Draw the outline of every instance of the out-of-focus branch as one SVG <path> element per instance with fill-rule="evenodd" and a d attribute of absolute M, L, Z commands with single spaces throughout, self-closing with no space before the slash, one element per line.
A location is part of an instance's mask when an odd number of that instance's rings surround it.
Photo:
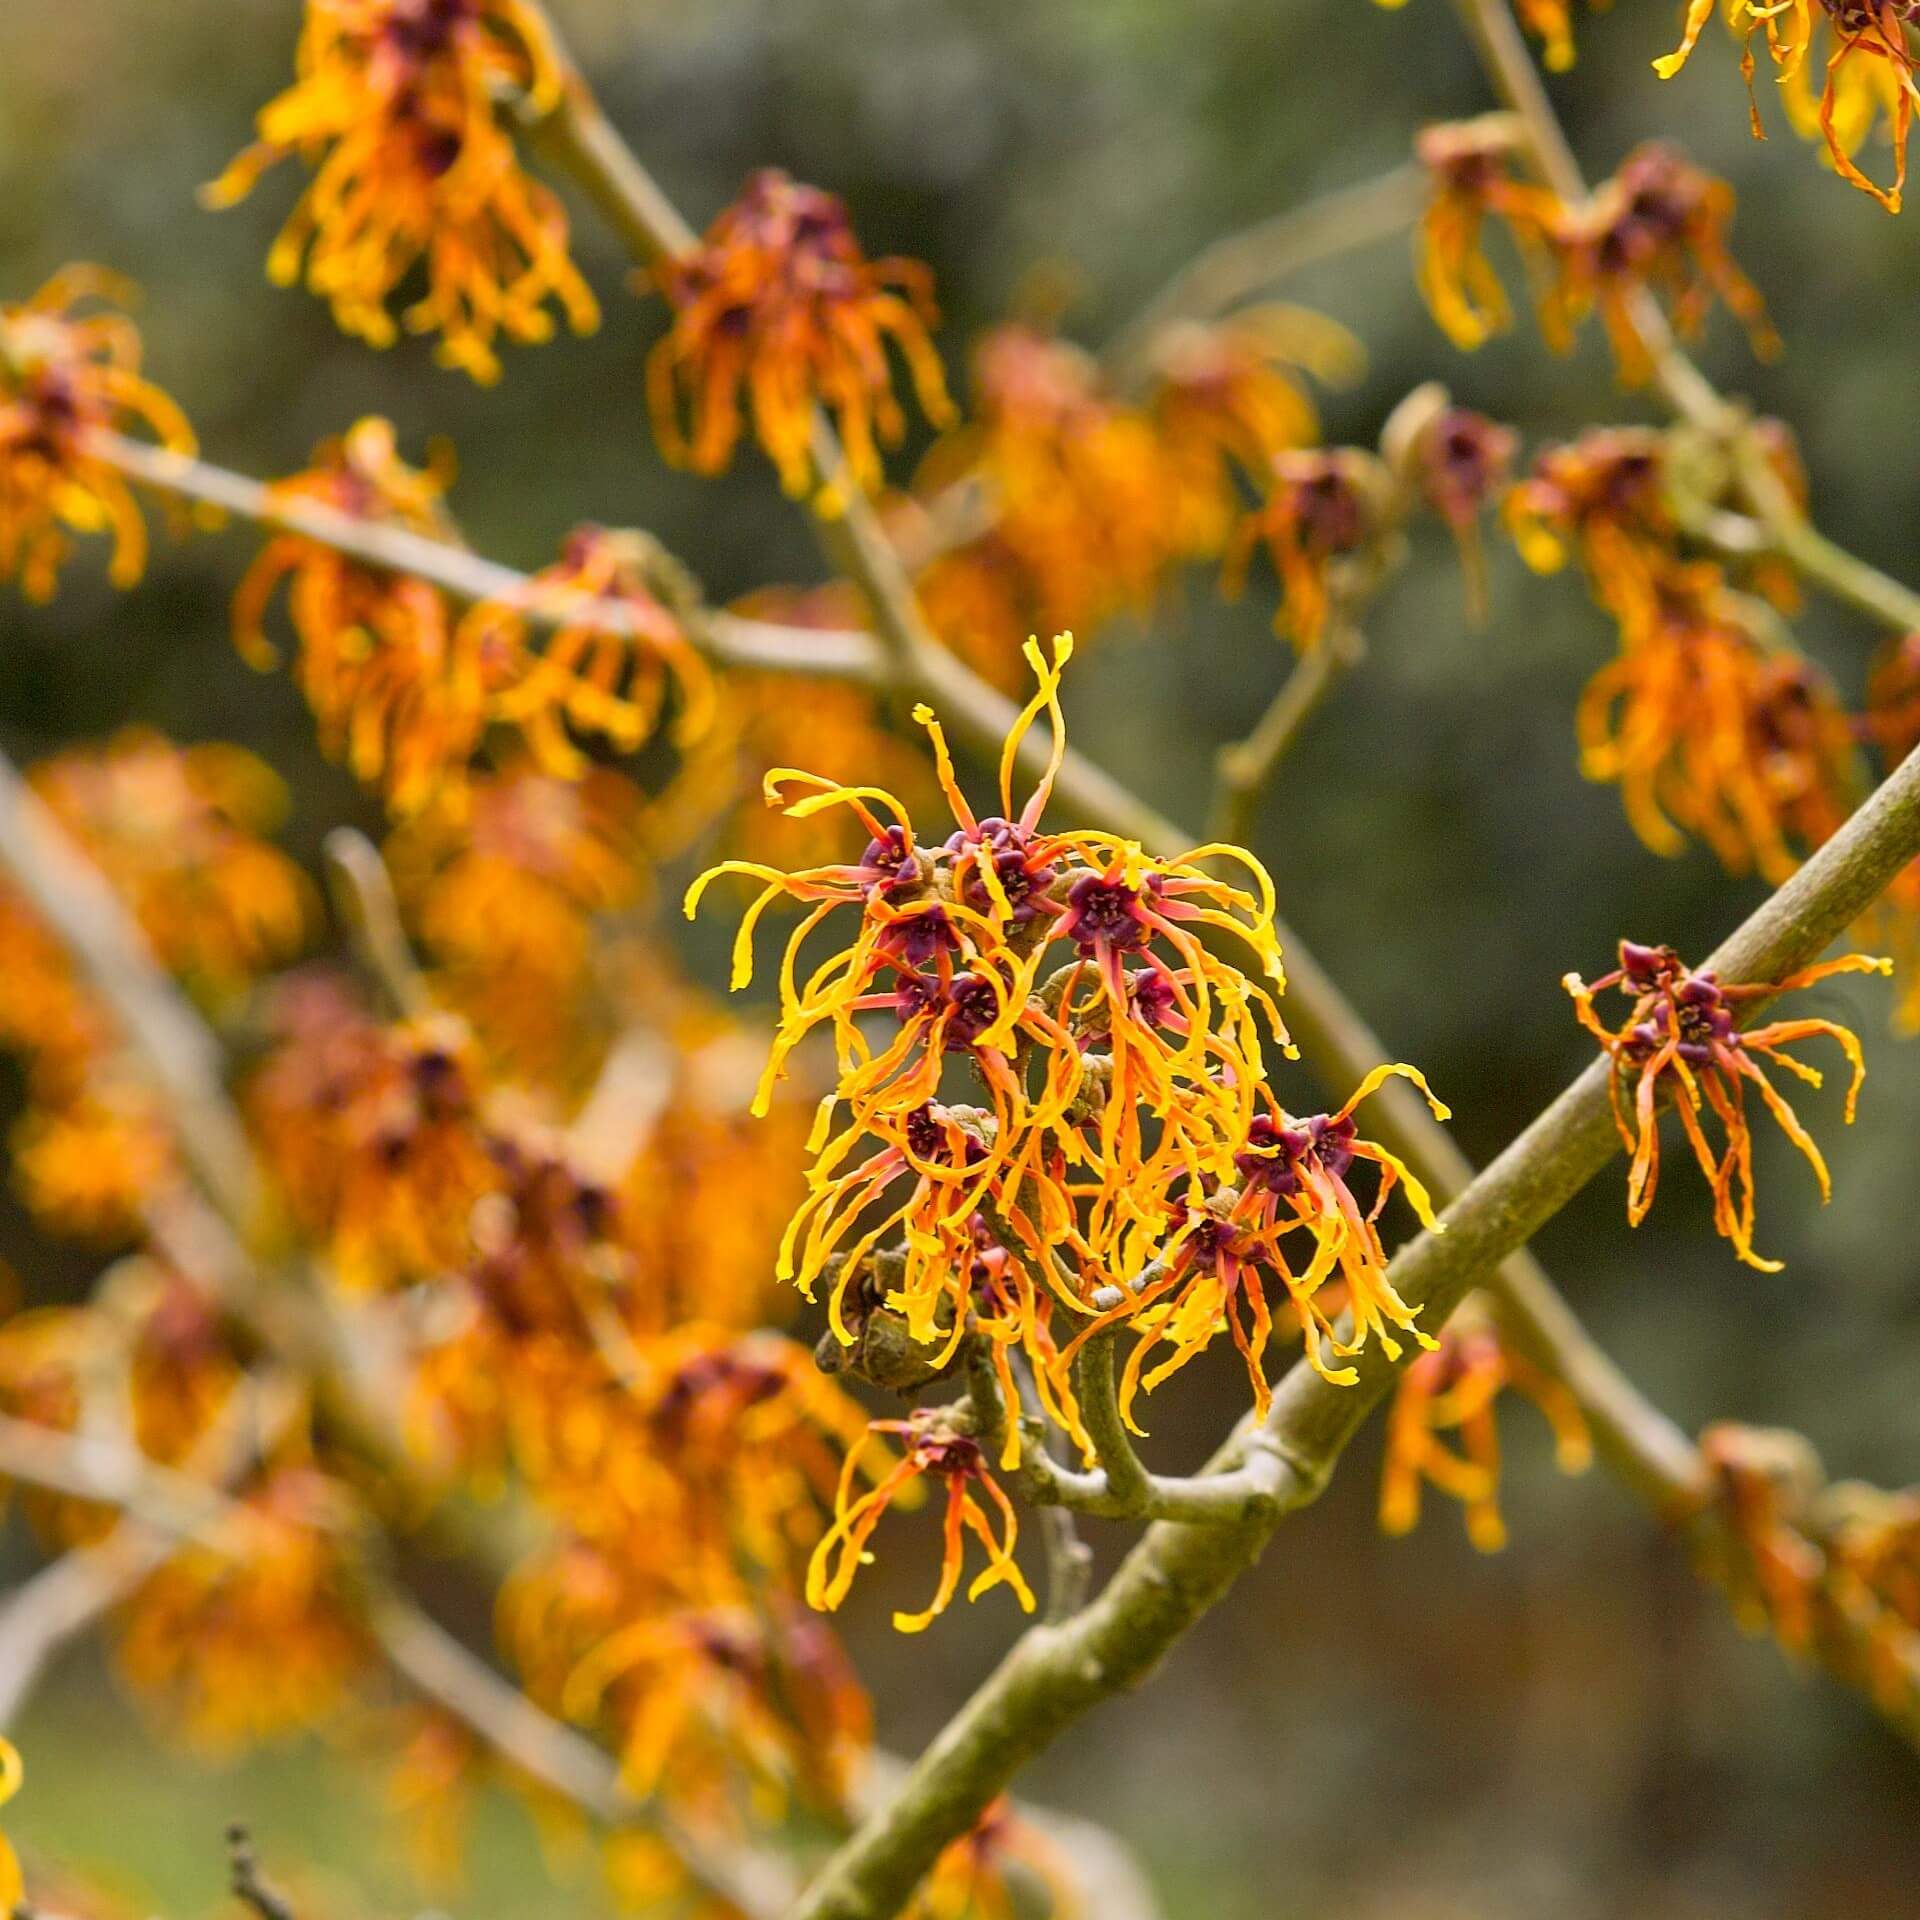
<path fill-rule="evenodd" d="M 171 1535 L 124 1516 L 103 1540 L 71 1550 L 24 1582 L 0 1604 L 0 1731 L 11 1725 L 47 1667 L 67 1644 L 89 1629 L 142 1582 L 175 1548 Z M 182 1472 L 217 1489 L 232 1485 L 273 1445 L 300 1407 L 286 1379 L 268 1371 L 245 1376 L 185 1461 Z"/>
<path fill-rule="evenodd" d="M 425 1615 L 414 1602 L 361 1556 L 355 1561 L 369 1627 L 393 1670 L 478 1735 L 509 1764 L 602 1823 L 644 1825 L 661 1832 L 700 1884 L 755 1920 L 768 1920 L 782 1911 L 793 1889 L 781 1864 L 738 1845 L 721 1849 L 635 1802 L 620 1786 L 615 1763 L 593 1743 L 552 1718 Z M 156 1464 L 126 1446 L 0 1416 L 0 1476 L 116 1506 L 142 1541 L 160 1541 L 157 1558 L 187 1541 L 241 1557 L 256 1516 L 211 1484 Z"/>
<path fill-rule="evenodd" d="M 360 518 L 311 501 L 289 498 L 259 480 L 118 435 L 95 429 L 85 439 L 88 454 L 156 492 L 314 541 L 373 568 L 426 580 L 462 604 L 505 599 L 523 607 L 533 625 L 585 624 L 613 635 L 635 633 L 633 611 L 619 603 L 570 592 L 542 592 L 529 599 L 529 576 L 440 540 Z M 802 630 L 707 610 L 688 637 L 721 665 L 756 671 L 815 674 L 870 682 L 881 668 L 872 636 L 852 631 Z"/>
<path fill-rule="evenodd" d="M 1326 633 L 1315 648 L 1298 661 L 1246 738 L 1221 747 L 1216 756 L 1215 794 L 1209 825 L 1210 836 L 1237 843 L 1246 842 L 1259 805 L 1282 761 L 1336 685 L 1365 656 L 1365 641 L 1357 628 L 1341 622 Z"/>
<path fill-rule="evenodd" d="M 1214 318 L 1293 273 L 1378 243 L 1410 227 L 1423 206 L 1427 183 L 1420 167 L 1406 164 L 1376 178 L 1335 190 L 1301 206 L 1285 210 L 1213 242 L 1173 275 L 1115 336 L 1102 356 L 1115 383 L 1125 387 L 1140 380 L 1156 336 L 1173 323 Z"/>
<path fill-rule="evenodd" d="M 431 1002 L 422 974 L 405 936 L 390 876 L 377 847 L 357 829 L 338 827 L 325 836 L 323 851 L 336 909 L 365 968 L 398 1017 L 413 1018 L 428 1010 Z"/>
<path fill-rule="evenodd" d="M 210 1033 L 177 988 L 145 959 L 137 936 L 129 940 L 126 913 L 94 865 L 79 853 L 42 801 L 9 763 L 0 758 L 0 870 L 65 947 L 91 985 L 120 1013 L 127 1038 L 155 1082 L 167 1090 L 170 1120 L 192 1171 L 226 1219 L 245 1232 L 259 1199 L 250 1148 L 222 1086 L 220 1053 Z"/>

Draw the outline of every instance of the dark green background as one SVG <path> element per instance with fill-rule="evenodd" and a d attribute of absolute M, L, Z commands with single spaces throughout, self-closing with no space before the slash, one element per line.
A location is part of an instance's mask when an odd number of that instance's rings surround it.
<path fill-rule="evenodd" d="M 1410 1543 L 1373 1532 L 1374 1440 L 1137 1700 L 1120 1703 L 1036 1770 L 1034 1786 L 1128 1830 L 1162 1875 L 1172 1913 L 1211 1920 L 1659 1916 L 1776 1920 L 1920 1914 L 1920 1768 L 1864 1707 L 1739 1636 L 1652 1523 L 1603 1478 L 1557 1482 L 1526 1410 L 1509 1419 L 1511 1550 L 1482 1560 L 1442 1506 Z M 1082 292 L 1067 325 L 1095 342 L 1210 237 L 1398 163 L 1418 125 L 1492 104 L 1441 0 L 1386 14 L 1360 0 L 557 0 L 557 11 L 618 122 L 697 222 L 754 166 L 774 162 L 847 195 L 870 250 L 918 253 L 937 269 L 952 363 L 1037 267 L 1067 267 Z M 379 357 L 336 335 L 316 303 L 263 282 L 264 248 L 296 189 L 291 168 L 224 217 L 193 204 L 288 70 L 293 0 L 19 0 L 0 9 L 0 288 L 19 295 L 68 258 L 98 258 L 144 281 L 151 372 L 188 408 L 210 457 L 262 474 L 298 466 L 311 442 L 370 409 L 456 440 L 465 468 L 453 504 L 476 545 L 529 566 L 582 517 L 648 526 L 725 595 L 812 568 L 809 539 L 756 457 L 716 484 L 666 471 L 645 422 L 640 373 L 656 314 L 623 294 L 624 263 L 584 213 L 580 252 L 609 312 L 599 337 L 515 355 L 492 393 L 434 369 L 417 343 Z M 1288 913 L 1397 1050 L 1429 1069 L 1470 1152 L 1492 1152 L 1586 1056 L 1556 981 L 1568 966 L 1597 970 L 1620 932 L 1701 949 L 1755 899 L 1702 855 L 1662 863 L 1630 838 L 1614 796 L 1577 776 L 1570 711 L 1611 636 L 1574 581 L 1534 581 L 1497 548 L 1488 629 L 1469 631 L 1447 542 L 1429 528 L 1369 622 L 1372 655 L 1287 768 L 1258 825 Z M 1704 1197 L 1677 1174 L 1641 1233 L 1626 1231 L 1617 1168 L 1543 1237 L 1540 1252 L 1604 1339 L 1684 1424 L 1725 1417 L 1803 1427 L 1837 1473 L 1920 1479 L 1920 1304 L 1913 1221 L 1920 1054 L 1884 1033 L 1884 987 L 1824 991 L 1864 1027 L 1873 1071 L 1859 1127 L 1843 1138 L 1832 1095 L 1805 1103 L 1831 1154 L 1838 1198 L 1823 1214 L 1803 1165 L 1765 1144 L 1761 1245 L 1788 1258 L 1784 1275 L 1745 1272 L 1710 1234 Z M 1768 295 L 1790 352 L 1763 370 L 1724 324 L 1704 348 L 1709 370 L 1798 428 L 1826 528 L 1894 571 L 1919 579 L 1912 338 L 1920 233 L 1834 181 L 1797 140 L 1750 143 L 1732 51 L 1716 30 L 1676 85 L 1647 70 L 1674 35 L 1674 7 L 1627 0 L 1581 25 L 1581 65 L 1554 89 L 1586 165 L 1601 171 L 1641 137 L 1674 133 L 1740 188 L 1736 251 Z M 369 807 L 319 756 L 292 686 L 243 668 L 225 640 L 225 598 L 250 547 L 239 534 L 158 545 L 147 583 L 116 598 L 88 555 L 48 610 L 0 594 L 0 737 L 23 758 L 132 718 L 254 745 L 293 780 L 297 847 Z M 190 1913 L 214 1897 L 218 1824 L 247 1813 L 275 1854 L 328 1861 L 397 1908 L 390 1853 L 364 1818 L 364 1768 L 298 1754 L 202 1783 L 144 1753 L 80 1661 L 26 1728 L 30 1784 L 9 1825 L 27 1841 L 109 1857 L 136 1898 Z M 1213 745 L 1248 721 L 1284 667 L 1261 593 L 1226 607 L 1200 578 L 1158 612 L 1151 639 L 1114 632 L 1073 671 L 1075 738 L 1163 805 L 1196 816 Z M 1647 409 L 1615 392 L 1598 345 L 1558 362 L 1527 331 L 1463 360 L 1425 318 L 1396 240 L 1288 287 L 1353 326 L 1374 356 L 1368 382 L 1327 405 L 1329 435 L 1368 440 L 1397 396 L 1430 376 L 1541 440 Z M 893 1746 L 913 1748 L 984 1669 L 1013 1623 L 999 1597 L 913 1641 L 888 1634 L 887 1610 L 929 1571 L 909 1547 L 859 1590 L 847 1620 Z M 1168 1460 L 1192 1453 L 1240 1402 L 1224 1365 L 1156 1408 Z M 500 1841 L 467 1910 L 554 1911 L 527 1879 L 527 1849 Z M 1874 635 L 1821 607 L 1801 622 L 1804 641 L 1856 693 Z"/>

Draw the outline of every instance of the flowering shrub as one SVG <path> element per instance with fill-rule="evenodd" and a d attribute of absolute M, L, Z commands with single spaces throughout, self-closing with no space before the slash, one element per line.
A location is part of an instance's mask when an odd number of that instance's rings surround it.
<path fill-rule="evenodd" d="M 453 452 L 367 415 L 265 483 L 203 463 L 182 412 L 146 378 L 121 283 L 77 267 L 0 313 L 0 577 L 43 602 L 96 533 L 115 589 L 142 579 L 149 495 L 265 530 L 230 604 L 240 656 L 290 677 L 386 837 L 327 836 L 327 890 L 278 844 L 288 796 L 254 753 L 135 726 L 0 773 L 0 1040 L 18 1072 L 9 1174 L 39 1231 L 113 1253 L 84 1299 L 29 1289 L 0 1315 L 0 1480 L 94 1622 L 162 1735 L 219 1754 L 375 1714 L 423 1862 L 445 1875 L 483 1779 L 601 1828 L 610 1885 L 651 1911 L 825 1920 L 1095 1912 L 1071 1823 L 1005 1797 L 1017 1765 L 1106 1693 L 1135 1679 L 1230 1585 L 1386 1399 L 1380 1525 L 1409 1531 L 1429 1487 L 1459 1501 L 1473 1546 L 1502 1546 L 1502 1398 L 1532 1401 L 1568 1474 L 1600 1458 L 1659 1507 L 1743 1620 L 1818 1661 L 1910 1735 L 1920 1723 L 1917 1496 L 1828 1481 L 1806 1441 L 1719 1423 L 1689 1440 L 1602 1356 L 1523 1248 L 1618 1149 L 1638 1227 L 1676 1131 L 1709 1187 L 1714 1228 L 1756 1270 L 1756 1101 L 1831 1194 L 1836 1177 L 1779 1076 L 1822 1087 L 1803 1042 L 1839 1048 L 1853 1122 L 1868 1046 L 1836 1018 L 1767 1009 L 1838 974 L 1896 974 L 1898 1024 L 1920 1023 L 1920 598 L 1819 535 L 1792 433 L 1715 393 L 1683 349 L 1724 307 L 1763 360 L 1781 346 L 1732 248 L 1733 190 L 1657 140 L 1588 190 L 1525 60 L 1567 69 L 1584 29 L 1570 0 L 1461 1 L 1505 110 L 1416 132 L 1413 279 L 1448 351 L 1474 351 L 1513 324 L 1511 245 L 1551 350 L 1601 334 L 1620 385 L 1657 395 L 1672 423 L 1588 426 L 1523 458 L 1518 432 L 1427 381 L 1363 444 L 1326 443 L 1319 395 L 1364 377 L 1361 343 L 1325 315 L 1184 274 L 1103 354 L 1032 304 L 977 340 L 955 405 L 930 267 L 865 251 L 866 210 L 767 167 L 696 234 L 610 126 L 538 0 L 305 0 L 293 80 L 206 199 L 229 204 L 290 158 L 310 176 L 267 261 L 371 346 L 426 333 L 439 363 L 492 385 L 505 350 L 602 323 L 557 192 L 534 162 L 571 175 L 632 247 L 653 438 L 671 466 L 717 476 L 750 433 L 824 549 L 831 579 L 755 590 L 725 608 L 647 531 L 584 524 L 524 574 L 473 551 L 449 511 Z M 1457 549 L 1470 613 L 1488 614 L 1491 521 L 1537 574 L 1577 573 L 1616 637 L 1570 715 L 1575 755 L 1652 854 L 1692 848 L 1776 890 L 1706 963 L 1630 940 L 1599 980 L 1563 979 L 1599 1060 L 1477 1177 L 1421 1069 L 1388 1058 L 1282 917 L 1258 809 L 1297 733 L 1362 653 L 1365 614 L 1434 523 Z M 1068 744 L 1074 654 L 1161 618 L 1195 577 L 1238 592 L 1265 553 L 1279 638 L 1235 666 L 1278 690 L 1219 760 L 1212 829 L 1189 835 Z M 1907 0 L 1731 0 L 1749 82 L 1761 50 L 1843 177 L 1897 211 L 1915 74 Z M 961 1593 L 1041 1617 L 897 1786 L 834 1616 L 902 1566 L 925 1604 L 893 1611 L 902 1633 L 929 1631 Z M 1813 591 L 1867 611 L 1885 628 L 1858 706 L 1787 625 Z M 498 1666 L 424 1610 L 406 1573 L 427 1542 L 492 1598 Z M 1166 1474 L 1135 1449 L 1175 1377 L 1225 1437 L 1199 1472 Z M 732 921 L 730 1016 L 670 935 L 673 899 Z M 1080 1515 L 1143 1529 L 1096 1596 Z M 265 1916 L 290 1913 L 238 1836 L 235 1892 Z M 1894 184 L 1873 184 L 1854 156 L 1884 118 Z M 1696 0 L 1663 75 L 1690 59 L 1715 9 Z M 0 1839 L 0 1905 L 27 1910 L 20 1865 Z M 1893 957 L 1820 956 L 1849 932 Z M 0 1801 L 22 1771 L 0 1740 Z"/>

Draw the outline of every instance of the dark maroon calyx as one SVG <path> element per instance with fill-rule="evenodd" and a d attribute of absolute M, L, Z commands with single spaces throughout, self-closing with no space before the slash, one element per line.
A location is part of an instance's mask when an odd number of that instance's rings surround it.
<path fill-rule="evenodd" d="M 1139 890 L 1125 884 L 1088 873 L 1075 881 L 1068 894 L 1067 911 L 1060 924 L 1059 932 L 1089 954 L 1104 946 L 1112 950 L 1127 950 L 1144 945 L 1149 931 L 1142 913 Z"/>
<path fill-rule="evenodd" d="M 875 945 L 912 968 L 924 965 L 940 954 L 958 951 L 960 942 L 952 921 L 944 908 L 932 905 L 891 920 L 880 932 Z"/>
<path fill-rule="evenodd" d="M 947 990 L 948 1021 L 945 1040 L 950 1048 L 970 1046 L 997 1021 L 1001 1010 L 1000 997 L 992 981 L 983 975 L 962 972 L 954 977 Z"/>
<path fill-rule="evenodd" d="M 919 863 L 909 835 L 904 827 L 896 823 L 887 827 L 883 834 L 869 841 L 859 863 L 859 873 L 869 894 L 896 894 L 917 885 L 921 879 Z"/>

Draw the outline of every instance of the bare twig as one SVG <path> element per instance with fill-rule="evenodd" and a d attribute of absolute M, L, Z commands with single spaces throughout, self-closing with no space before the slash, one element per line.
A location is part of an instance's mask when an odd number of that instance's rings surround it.
<path fill-rule="evenodd" d="M 614 635 L 636 632 L 631 608 L 577 593 L 543 593 L 529 600 L 530 577 L 453 545 L 278 493 L 266 483 L 122 436 L 96 431 L 88 435 L 87 451 L 131 479 L 168 496 L 213 507 L 263 526 L 310 539 L 377 569 L 426 580 L 462 604 L 506 599 L 521 605 L 532 624 L 580 623 Z M 881 664 L 871 636 L 856 632 L 790 628 L 709 610 L 698 619 L 689 637 L 720 664 L 756 671 L 815 674 L 865 681 L 876 676 Z"/>
<path fill-rule="evenodd" d="M 1343 622 L 1325 634 L 1319 644 L 1295 665 L 1256 724 L 1244 739 L 1221 747 L 1216 757 L 1216 785 L 1209 826 L 1210 836 L 1242 844 L 1247 840 L 1261 799 L 1287 753 L 1340 680 L 1364 658 L 1365 642 L 1357 628 Z"/>
<path fill-rule="evenodd" d="M 427 1011 L 431 1002 L 421 971 L 405 935 L 386 864 L 371 840 L 354 828 L 336 828 L 325 837 L 323 851 L 336 909 L 366 970 L 397 1016 L 410 1019 Z"/>
<path fill-rule="evenodd" d="M 226 1835 L 230 1872 L 230 1889 L 234 1897 L 263 1920 L 297 1920 L 296 1910 L 290 1902 L 267 1882 L 263 1875 L 247 1828 L 238 1822 L 228 1826 Z"/>

